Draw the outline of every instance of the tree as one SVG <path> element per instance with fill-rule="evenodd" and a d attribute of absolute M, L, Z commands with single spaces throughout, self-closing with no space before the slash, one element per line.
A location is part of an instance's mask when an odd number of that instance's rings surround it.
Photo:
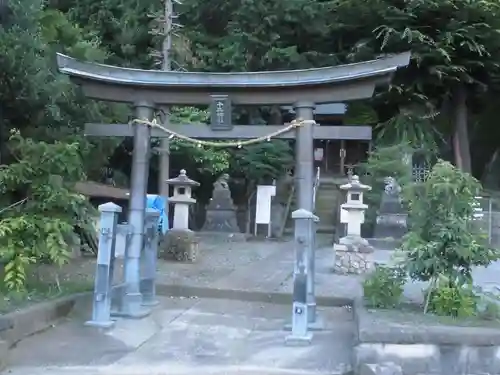
<path fill-rule="evenodd" d="M 328 65 L 337 62 L 336 57 L 331 54 L 332 40 L 327 39 L 330 21 L 329 17 L 334 8 L 334 1 L 311 1 L 307 0 L 289 1 L 280 0 L 269 2 L 254 1 L 236 2 L 217 0 L 206 1 L 188 0 L 180 8 L 181 15 L 180 21 L 184 28 L 183 34 L 189 43 L 189 61 L 185 61 L 191 68 L 212 71 L 256 71 L 315 67 Z"/>
<path fill-rule="evenodd" d="M 351 58 L 358 59 L 382 52 L 391 53 L 412 50 L 412 64 L 397 75 L 390 93 L 379 98 L 386 107 L 412 102 L 429 102 L 434 107 L 447 112 L 453 123 L 455 158 L 456 162 L 463 170 L 470 172 L 471 168 L 467 121 L 467 111 L 470 95 L 479 95 L 486 90 L 494 88 L 498 72 L 499 28 L 500 3 L 493 1 L 449 0 L 445 1 L 427 0 L 410 0 L 402 1 L 386 0 L 371 2 L 360 0 L 339 1 L 336 15 L 343 23 L 337 24 L 336 31 L 343 34 L 347 32 L 356 35 L 360 39 L 351 48 Z M 362 24 L 357 23 L 354 13 L 364 12 L 367 16 Z M 370 9 L 369 13 L 359 9 Z"/>
<path fill-rule="evenodd" d="M 4 281 L 9 289 L 23 289 L 27 267 L 31 263 L 43 260 L 61 264 L 67 259 L 74 226 L 83 226 L 91 211 L 86 199 L 75 192 L 75 183 L 86 179 L 83 160 L 92 150 L 92 145 L 78 134 L 86 120 L 113 111 L 105 111 L 103 106 L 89 103 L 70 83 L 67 78 L 57 73 L 54 56 L 56 51 L 63 51 L 81 58 L 103 60 L 107 54 L 99 48 L 99 39 L 70 23 L 64 13 L 45 8 L 41 1 L 10 1 L 9 27 L 0 26 L 0 111 L 1 119 L 0 139 L 2 162 L 0 173 L 1 204 L 0 227 L 0 259 L 5 265 Z M 92 158 L 92 163 L 97 164 L 102 159 Z"/>

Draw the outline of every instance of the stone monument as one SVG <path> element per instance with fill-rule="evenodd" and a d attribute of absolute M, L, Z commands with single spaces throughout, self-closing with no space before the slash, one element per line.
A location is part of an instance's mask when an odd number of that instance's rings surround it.
<path fill-rule="evenodd" d="M 384 180 L 385 186 L 380 206 L 377 215 L 374 230 L 374 246 L 387 249 L 393 249 L 397 247 L 402 238 L 407 232 L 407 214 L 404 209 L 401 197 L 401 188 L 394 177 L 388 177 Z"/>
<path fill-rule="evenodd" d="M 240 240 L 245 238 L 238 227 L 237 220 L 236 209 L 233 202 L 230 189 L 228 184 L 229 176 L 228 174 L 223 174 L 217 179 L 213 185 L 213 190 L 212 197 L 208 206 L 207 209 L 205 222 L 201 232 L 212 236 L 219 236 L 221 235 L 230 239 Z"/>
<path fill-rule="evenodd" d="M 371 187 L 360 183 L 358 176 L 354 175 L 348 183 L 339 187 L 347 192 L 347 198 L 346 203 L 342 204 L 340 208 L 344 210 L 347 227 L 347 235 L 339 239 L 339 243 L 334 244 L 335 257 L 334 272 L 341 274 L 363 274 L 370 270 L 371 264 L 367 255 L 373 251 L 373 247 L 369 244 L 367 240 L 361 237 L 361 226 L 364 222 L 365 211 L 369 207 L 363 201 L 363 192 L 371 190 Z"/>
<path fill-rule="evenodd" d="M 174 204 L 174 209 L 173 228 L 165 234 L 160 245 L 160 256 L 167 259 L 171 259 L 179 261 L 187 261 L 192 262 L 196 260 L 198 246 L 194 232 L 189 229 L 189 206 L 197 202 L 191 195 L 192 188 L 200 185 L 199 183 L 188 178 L 186 174 L 186 170 L 182 169 L 178 177 L 167 180 L 167 184 L 174 186 L 174 193 L 169 199 L 169 203 Z"/>

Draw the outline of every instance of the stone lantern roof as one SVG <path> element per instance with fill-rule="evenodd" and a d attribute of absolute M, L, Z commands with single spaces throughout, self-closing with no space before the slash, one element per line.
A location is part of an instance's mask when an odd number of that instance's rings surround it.
<path fill-rule="evenodd" d="M 348 191 L 360 192 L 369 191 L 373 188 L 372 187 L 364 184 L 360 183 L 359 176 L 355 175 L 354 175 L 348 183 L 340 186 L 340 189 Z"/>
<path fill-rule="evenodd" d="M 190 179 L 186 174 L 186 170 L 182 169 L 178 177 L 173 178 L 166 181 L 169 185 L 176 186 L 186 186 L 184 187 L 196 186 L 194 187 L 200 186 L 200 183 L 196 181 Z"/>

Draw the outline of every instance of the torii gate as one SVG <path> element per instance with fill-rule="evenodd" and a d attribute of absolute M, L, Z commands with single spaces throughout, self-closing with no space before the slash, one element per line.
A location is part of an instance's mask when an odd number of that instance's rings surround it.
<path fill-rule="evenodd" d="M 137 119 L 152 121 L 156 107 L 178 105 L 212 105 L 212 127 L 197 125 L 179 125 L 171 129 L 187 136 L 199 138 L 256 138 L 275 131 L 283 127 L 255 125 L 232 126 L 229 109 L 232 103 L 238 105 L 293 105 L 297 118 L 304 120 L 313 120 L 313 112 L 316 104 L 347 101 L 371 97 L 377 85 L 388 84 L 397 68 L 409 65 L 410 51 L 365 62 L 314 69 L 241 73 L 221 73 L 181 72 L 131 69 L 80 61 L 61 54 L 56 55 L 59 71 L 70 76 L 71 80 L 80 86 L 88 98 L 107 101 L 134 104 Z M 132 130 L 129 124 L 87 124 L 86 135 L 114 137 L 119 136 L 134 136 L 134 147 L 132 161 L 131 192 L 128 223 L 133 228 L 130 243 L 130 272 L 126 272 L 127 295 L 128 305 L 140 311 L 139 270 L 139 258 L 144 236 L 145 199 L 149 168 L 150 138 L 169 136 L 156 129 L 136 124 Z M 348 139 L 371 140 L 371 128 L 367 126 L 318 126 L 312 121 L 306 121 L 303 126 L 296 127 L 296 134 L 281 134 L 282 138 L 296 138 L 295 182 L 298 199 L 298 208 L 313 211 L 313 139 Z"/>

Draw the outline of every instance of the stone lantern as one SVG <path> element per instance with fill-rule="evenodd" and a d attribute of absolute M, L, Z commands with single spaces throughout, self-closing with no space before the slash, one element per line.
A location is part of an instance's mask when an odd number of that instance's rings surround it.
<path fill-rule="evenodd" d="M 189 262 L 193 262 L 197 259 L 198 247 L 197 240 L 194 232 L 189 229 L 189 206 L 197 202 L 191 195 L 192 188 L 200 185 L 199 183 L 188 178 L 186 174 L 186 170 L 182 169 L 178 177 L 167 180 L 168 184 L 173 186 L 174 190 L 173 194 L 169 199 L 169 203 L 174 203 L 174 210 L 173 227 L 165 235 L 159 245 L 159 257 L 168 260 L 173 260 Z"/>
<path fill-rule="evenodd" d="M 358 176 L 354 175 L 348 183 L 341 186 L 339 188 L 347 192 L 347 196 L 346 203 L 342 204 L 341 208 L 344 212 L 345 221 L 347 225 L 347 236 L 361 236 L 361 226 L 364 222 L 364 214 L 368 206 L 363 203 L 363 192 L 371 190 L 371 187 L 360 183 Z"/>
<path fill-rule="evenodd" d="M 347 274 L 351 273 L 358 274 L 364 273 L 370 269 L 370 263 L 367 258 L 367 254 L 373 252 L 373 248 L 369 244 L 367 240 L 361 237 L 361 226 L 364 222 L 365 212 L 368 207 L 363 201 L 363 196 L 365 192 L 371 190 L 370 186 L 360 183 L 358 176 L 354 175 L 348 183 L 339 187 L 343 190 L 347 191 L 347 197 L 346 202 L 340 206 L 343 211 L 343 221 L 347 226 L 347 235 L 339 240 L 339 244 L 334 244 L 335 258 L 335 272 L 342 274 Z"/>
<path fill-rule="evenodd" d="M 192 196 L 191 198 L 192 188 L 200 185 L 199 183 L 187 177 L 186 170 L 182 169 L 178 177 L 167 180 L 166 182 L 174 188 L 173 196 L 169 197 L 169 202 L 174 204 L 174 208 L 173 229 L 189 229 L 189 206 L 197 202 Z"/>

